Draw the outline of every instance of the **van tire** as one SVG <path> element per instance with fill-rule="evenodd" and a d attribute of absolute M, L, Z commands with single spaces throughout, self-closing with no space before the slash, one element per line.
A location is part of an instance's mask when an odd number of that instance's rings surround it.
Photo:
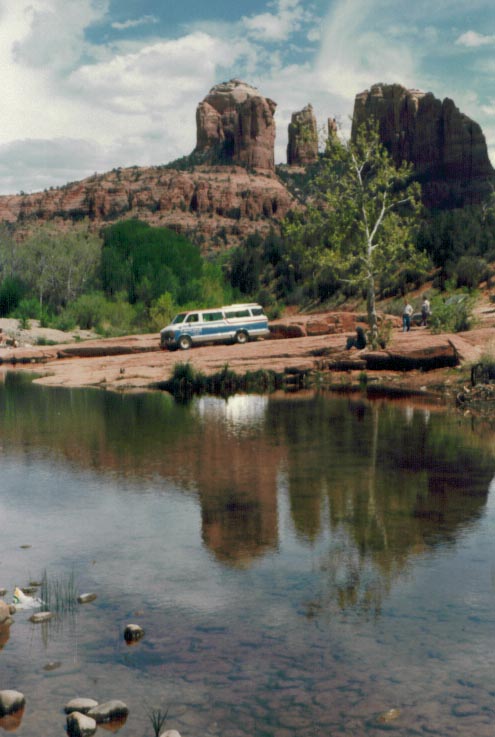
<path fill-rule="evenodd" d="M 190 349 L 192 345 L 192 341 L 189 335 L 181 335 L 178 341 L 178 345 L 181 350 L 186 350 Z"/>
<path fill-rule="evenodd" d="M 239 344 L 244 344 L 248 342 L 249 337 L 246 331 L 237 331 L 235 335 L 235 342 Z"/>

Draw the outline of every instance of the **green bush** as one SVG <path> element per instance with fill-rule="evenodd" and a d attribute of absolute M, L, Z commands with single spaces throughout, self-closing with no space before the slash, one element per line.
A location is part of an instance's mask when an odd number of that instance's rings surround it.
<path fill-rule="evenodd" d="M 71 330 L 76 324 L 82 329 L 95 329 L 100 327 L 105 319 L 107 307 L 107 301 L 102 293 L 89 293 L 82 295 L 65 310 L 61 317 L 61 324 L 67 324 Z"/>
<path fill-rule="evenodd" d="M 472 313 L 474 299 L 466 294 L 458 294 L 445 299 L 439 298 L 434 298 L 431 303 L 432 313 L 428 321 L 430 327 L 433 333 L 446 332 L 461 332 L 469 330 L 473 327 L 474 319 Z"/>
<path fill-rule="evenodd" d="M 476 256 L 467 255 L 460 258 L 455 268 L 457 279 L 457 287 L 465 287 L 472 289 L 478 287 L 479 283 L 488 279 L 490 275 L 490 271 L 487 261 L 483 258 Z"/>

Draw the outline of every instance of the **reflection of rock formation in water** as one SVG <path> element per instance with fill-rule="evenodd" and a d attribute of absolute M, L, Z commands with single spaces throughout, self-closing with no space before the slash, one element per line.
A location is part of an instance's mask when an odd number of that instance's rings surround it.
<path fill-rule="evenodd" d="M 433 415 L 428 425 L 419 411 L 409 418 L 392 407 L 350 403 L 300 395 L 289 399 L 247 402 L 242 421 L 238 409 L 217 399 L 204 408 L 177 406 L 169 396 L 153 394 L 125 398 L 100 392 L 59 390 L 47 391 L 25 384 L 18 393 L 8 384 L 0 387 L 1 439 L 17 448 L 43 446 L 86 468 L 109 469 L 122 476 L 161 477 L 199 497 L 203 540 L 219 560 L 241 565 L 278 546 L 277 494 L 278 472 L 283 463 L 293 524 L 301 542 L 314 541 L 328 525 L 334 535 L 343 530 L 348 541 L 341 558 L 348 556 L 349 565 L 344 577 L 352 601 L 352 587 L 359 589 L 359 569 L 371 562 L 385 588 L 417 551 L 455 539 L 462 530 L 482 513 L 492 472 L 492 455 L 485 440 Z"/>

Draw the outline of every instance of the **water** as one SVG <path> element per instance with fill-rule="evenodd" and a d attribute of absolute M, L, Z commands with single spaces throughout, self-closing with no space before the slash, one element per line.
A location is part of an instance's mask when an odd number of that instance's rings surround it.
<path fill-rule="evenodd" d="M 97 600 L 44 625 L 31 625 L 27 612 L 18 612 L 0 654 L 0 687 L 21 690 L 28 701 L 17 735 L 65 735 L 63 705 L 74 696 L 125 700 L 131 712 L 118 734 L 136 737 L 154 734 L 147 713 L 153 708 L 170 709 L 166 727 L 178 729 L 184 737 L 298 737 L 382 735 L 492 736 L 495 713 L 495 582 L 494 437 L 471 419 L 433 409 L 317 396 L 206 398 L 181 406 L 164 394 L 121 396 L 97 391 L 40 389 L 15 376 L 0 385 L 0 585 L 12 590 L 47 572 L 52 581 L 65 582 L 73 573 L 79 592 L 95 591 Z M 124 643 L 123 628 L 132 621 L 144 627 L 146 637 L 131 648 Z"/>

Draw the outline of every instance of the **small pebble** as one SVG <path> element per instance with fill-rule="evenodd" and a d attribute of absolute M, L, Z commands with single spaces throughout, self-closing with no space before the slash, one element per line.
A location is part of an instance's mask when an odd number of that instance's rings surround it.
<path fill-rule="evenodd" d="M 79 594 L 77 601 L 82 604 L 87 603 L 94 601 L 97 597 L 98 596 L 94 593 L 84 593 L 80 595 Z"/>
<path fill-rule="evenodd" d="M 399 709 L 393 708 L 383 713 L 378 717 L 378 721 L 382 723 L 388 723 L 393 721 L 399 717 L 401 713 Z"/>
<path fill-rule="evenodd" d="M 132 643 L 137 641 L 141 639 L 145 634 L 143 628 L 136 624 L 129 624 L 125 627 L 124 634 L 124 638 L 128 643 Z"/>
<path fill-rule="evenodd" d="M 6 595 L 7 591 L 7 589 L 5 588 L 0 588 L 0 597 L 2 597 Z"/>
<path fill-rule="evenodd" d="M 42 623 L 48 621 L 53 618 L 53 614 L 50 612 L 37 612 L 32 615 L 29 619 L 32 623 Z"/>

